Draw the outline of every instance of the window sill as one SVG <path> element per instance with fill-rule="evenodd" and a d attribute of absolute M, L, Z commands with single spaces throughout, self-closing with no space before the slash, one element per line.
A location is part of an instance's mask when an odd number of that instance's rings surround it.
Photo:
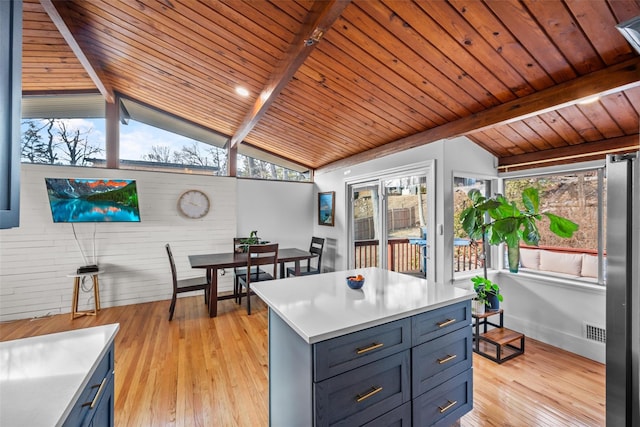
<path fill-rule="evenodd" d="M 502 270 L 498 274 L 508 276 L 516 280 L 519 278 L 527 279 L 528 281 L 542 284 L 562 286 L 563 287 L 573 289 L 579 289 L 587 292 L 600 293 L 606 293 L 606 286 L 594 282 L 592 283 L 582 280 L 569 277 L 562 277 L 551 274 L 537 273 L 520 270 L 518 273 L 512 273 L 506 270 Z"/>

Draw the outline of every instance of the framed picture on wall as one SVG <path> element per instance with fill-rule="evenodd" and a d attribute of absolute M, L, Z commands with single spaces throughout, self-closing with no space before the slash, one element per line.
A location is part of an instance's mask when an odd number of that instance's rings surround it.
<path fill-rule="evenodd" d="M 318 195 L 318 225 L 334 226 L 335 200 L 335 192 L 319 192 Z"/>

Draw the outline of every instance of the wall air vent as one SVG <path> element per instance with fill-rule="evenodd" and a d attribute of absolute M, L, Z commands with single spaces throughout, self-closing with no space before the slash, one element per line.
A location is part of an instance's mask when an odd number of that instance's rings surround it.
<path fill-rule="evenodd" d="M 584 326 L 585 336 L 587 339 L 599 342 L 606 343 L 606 329 L 598 326 L 592 325 L 585 323 Z"/>

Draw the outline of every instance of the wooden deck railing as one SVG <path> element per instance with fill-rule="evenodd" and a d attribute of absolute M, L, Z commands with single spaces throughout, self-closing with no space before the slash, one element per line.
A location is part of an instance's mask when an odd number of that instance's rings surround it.
<path fill-rule="evenodd" d="M 426 266 L 424 249 L 422 245 L 415 244 L 411 244 L 409 239 L 403 238 L 389 239 L 387 253 L 388 255 L 387 264 L 390 270 L 394 271 L 416 273 L 424 270 Z M 480 259 L 481 249 L 481 244 L 475 245 L 458 245 L 454 247 L 454 271 L 467 271 L 482 268 L 482 260 Z M 378 266 L 379 248 L 379 241 L 374 239 L 355 241 L 355 264 L 356 268 L 362 268 Z"/>
<path fill-rule="evenodd" d="M 426 265 L 422 245 L 411 244 L 409 239 L 404 238 L 388 239 L 387 257 L 387 264 L 392 271 L 415 273 L 424 272 Z M 476 270 L 483 268 L 483 261 L 480 256 L 482 252 L 482 243 L 468 244 L 458 239 L 458 244 L 454 245 L 453 257 L 454 261 L 454 272 Z M 355 268 L 378 267 L 379 247 L 379 240 L 370 239 L 355 241 Z M 597 254 L 596 250 L 541 246 L 537 249 L 546 249 L 561 252 Z M 522 248 L 528 248 L 524 244 Z"/>
<path fill-rule="evenodd" d="M 478 242 L 473 244 L 468 243 L 465 239 L 462 244 L 454 244 L 453 258 L 454 262 L 454 272 L 469 271 L 483 268 L 483 261 L 480 256 L 482 252 L 482 243 Z M 464 239 L 456 239 L 460 241 Z"/>
<path fill-rule="evenodd" d="M 392 271 L 407 272 L 416 273 L 421 271 L 421 264 L 422 260 L 421 253 L 422 246 L 409 243 L 409 239 L 403 238 L 397 239 L 389 239 L 387 251 L 387 264 Z M 355 264 L 356 268 L 362 268 L 378 266 L 379 248 L 379 240 L 363 240 L 355 242 Z"/>

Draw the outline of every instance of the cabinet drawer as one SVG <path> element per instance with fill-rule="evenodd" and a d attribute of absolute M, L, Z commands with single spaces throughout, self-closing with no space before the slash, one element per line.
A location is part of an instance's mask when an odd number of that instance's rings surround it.
<path fill-rule="evenodd" d="M 91 410 L 91 403 L 100 399 L 108 390 L 109 382 L 113 382 L 114 358 L 114 348 L 112 343 L 103 358 L 100 360 L 96 369 L 89 380 L 85 388 L 81 392 L 77 401 L 63 425 L 64 426 L 74 427 L 84 425 L 85 420 Z M 100 392 L 100 396 L 96 395 Z M 102 384 L 102 391 L 100 389 Z"/>
<path fill-rule="evenodd" d="M 468 370 L 414 399 L 413 402 L 413 424 L 419 426 L 450 426 L 453 422 L 472 409 L 473 405 L 473 397 L 472 368 Z"/>
<path fill-rule="evenodd" d="M 314 384 L 315 412 L 316 426 L 341 426 L 348 427 L 361 425 L 376 418 L 409 401 L 411 397 L 410 374 L 410 350 L 401 352 L 342 374 Z"/>
<path fill-rule="evenodd" d="M 401 406 L 361 426 L 363 427 L 411 427 L 411 403 L 407 402 Z"/>
<path fill-rule="evenodd" d="M 318 382 L 390 355 L 411 348 L 411 322 L 410 317 L 396 321 L 317 343 L 313 345 L 314 359 L 314 380 Z"/>
<path fill-rule="evenodd" d="M 416 347 L 412 348 L 412 388 L 413 398 L 421 394 L 465 371 L 472 367 L 472 335 L 470 326 L 458 330 Z"/>
<path fill-rule="evenodd" d="M 471 325 L 471 310 L 470 301 L 464 301 L 459 303 L 441 308 L 412 317 L 412 346 L 416 346 L 425 342 L 429 341 L 453 331 Z"/>

